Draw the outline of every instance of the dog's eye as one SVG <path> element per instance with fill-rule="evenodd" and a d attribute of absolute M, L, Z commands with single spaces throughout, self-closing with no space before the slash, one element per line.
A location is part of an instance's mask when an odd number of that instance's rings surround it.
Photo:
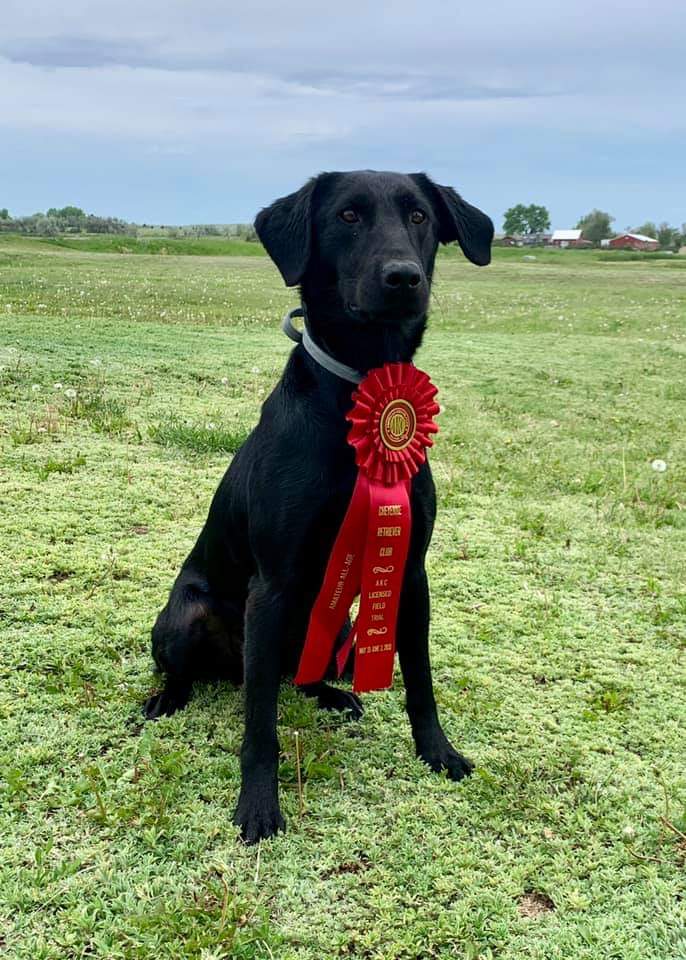
<path fill-rule="evenodd" d="M 350 208 L 346 208 L 339 213 L 340 219 L 347 223 L 355 223 L 359 221 L 359 216 L 354 210 Z"/>
<path fill-rule="evenodd" d="M 412 211 L 410 218 L 412 223 L 417 224 L 423 223 L 426 219 L 426 214 L 422 211 L 418 209 Z"/>

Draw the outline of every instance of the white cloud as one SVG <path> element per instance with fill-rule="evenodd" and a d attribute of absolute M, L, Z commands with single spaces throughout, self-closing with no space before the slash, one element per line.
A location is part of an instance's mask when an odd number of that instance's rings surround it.
<path fill-rule="evenodd" d="M 301 81 L 260 73 L 201 70 L 174 71 L 157 68 L 107 65 L 99 67 L 47 67 L 15 62 L 0 59 L 0 129 L 49 131 L 61 135 L 79 134 L 156 143 L 191 144 L 199 139 L 229 141 L 237 147 L 280 146 L 292 140 L 335 141 L 360 135 L 405 141 L 423 137 L 430 143 L 452 144 L 460 129 L 465 135 L 495 128 L 533 130 L 543 137 L 557 132 L 606 135 L 611 128 L 624 138 L 650 130 L 683 131 L 686 126 L 681 89 L 668 87 L 659 91 L 660 109 L 656 110 L 652 91 L 630 87 L 628 78 L 619 73 L 618 89 L 607 87 L 591 94 L 581 91 L 544 93 L 533 89 L 528 93 L 475 86 L 467 79 L 464 91 L 439 90 L 432 96 L 414 89 L 416 81 L 408 80 L 404 89 L 385 83 L 378 90 L 373 83 L 322 83 L 314 89 Z"/>

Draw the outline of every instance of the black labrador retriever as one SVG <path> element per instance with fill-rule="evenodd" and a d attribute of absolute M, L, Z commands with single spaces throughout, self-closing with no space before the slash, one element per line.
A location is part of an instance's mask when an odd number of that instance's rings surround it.
<path fill-rule="evenodd" d="M 244 840 L 250 844 L 284 829 L 278 795 L 277 699 L 281 677 L 294 674 L 302 650 L 311 607 L 320 588 L 331 548 L 351 497 L 356 475 L 353 451 L 346 440 L 353 385 L 323 368 L 299 345 L 293 349 L 280 381 L 264 404 L 259 423 L 234 458 L 213 499 L 205 526 L 180 572 L 152 631 L 153 657 L 166 678 L 164 690 L 147 701 L 144 710 L 149 719 L 184 708 L 195 680 L 221 677 L 245 686 L 245 731 L 241 752 L 242 785 L 234 818 Z M 437 245 L 457 241 L 468 259 L 479 266 L 489 264 L 493 227 L 490 219 L 448 187 L 437 185 L 427 176 L 364 171 L 322 174 L 260 212 L 254 226 L 288 287 L 300 284 L 311 339 L 329 355 L 363 373 L 387 362 L 411 362 L 425 329 Z M 418 755 L 435 771 L 445 770 L 456 781 L 469 774 L 473 765 L 453 748 L 440 726 L 434 697 L 428 648 L 429 594 L 424 562 L 435 518 L 435 488 L 426 462 L 411 482 L 412 530 L 398 619 L 397 648 L 406 690 L 406 704 Z M 301 689 L 325 708 L 361 713 L 361 704 L 354 694 L 321 682 Z"/>

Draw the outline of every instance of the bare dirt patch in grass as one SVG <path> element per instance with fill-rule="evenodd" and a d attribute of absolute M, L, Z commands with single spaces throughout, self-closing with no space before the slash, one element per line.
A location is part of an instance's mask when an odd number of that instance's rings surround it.
<path fill-rule="evenodd" d="M 551 898 L 546 894 L 534 891 L 528 891 L 522 895 L 519 899 L 517 908 L 520 915 L 527 918 L 536 919 L 555 910 L 555 905 Z"/>

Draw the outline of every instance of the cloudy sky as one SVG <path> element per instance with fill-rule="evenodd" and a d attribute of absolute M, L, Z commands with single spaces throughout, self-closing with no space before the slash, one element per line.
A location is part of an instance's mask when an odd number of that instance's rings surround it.
<path fill-rule="evenodd" d="M 444 0 L 388 0 L 336 2 L 237 0 L 2 0 L 0 35 L 0 203 L 17 216 L 72 202 L 91 211 L 143 222 L 169 223 L 249 221 L 259 208 L 320 170 L 366 168 L 426 171 L 490 213 L 500 227 L 503 211 L 515 202 L 546 203 L 556 227 L 568 227 L 595 205 L 612 212 L 619 228 L 651 220 L 686 221 L 686 0 Z"/>

